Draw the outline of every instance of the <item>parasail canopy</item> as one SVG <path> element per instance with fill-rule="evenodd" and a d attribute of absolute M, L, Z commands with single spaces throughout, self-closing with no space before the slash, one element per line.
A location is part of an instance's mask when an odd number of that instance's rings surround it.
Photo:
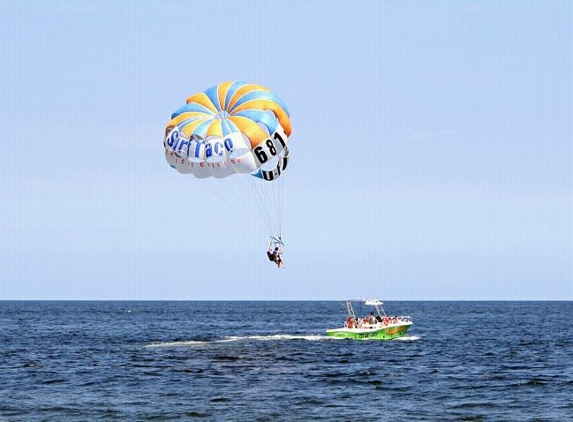
<path fill-rule="evenodd" d="M 250 210 L 242 208 L 245 202 L 254 204 L 258 209 L 272 239 L 281 240 L 282 210 L 282 175 L 286 168 L 289 160 L 288 140 L 291 134 L 290 113 L 282 100 L 268 89 L 260 85 L 243 82 L 228 81 L 211 87 L 204 91 L 187 97 L 186 103 L 175 111 L 166 125 L 163 143 L 167 162 L 180 173 L 192 175 L 199 179 L 205 179 L 205 187 L 228 204 L 238 208 L 243 213 L 250 214 Z M 225 183 L 225 180 L 231 180 L 241 178 L 241 183 Z M 246 195 L 244 189 L 236 186 L 246 184 L 250 194 Z M 208 179 L 226 179 L 218 182 L 209 183 Z"/>
<path fill-rule="evenodd" d="M 280 98 L 262 86 L 243 82 L 224 82 L 187 98 L 186 104 L 175 111 L 166 126 L 164 143 L 167 162 L 181 173 L 188 173 L 200 178 L 212 177 L 223 178 L 237 174 L 251 174 L 268 181 L 276 180 L 286 168 L 288 161 L 287 141 L 291 133 L 290 115 L 286 106 Z"/>

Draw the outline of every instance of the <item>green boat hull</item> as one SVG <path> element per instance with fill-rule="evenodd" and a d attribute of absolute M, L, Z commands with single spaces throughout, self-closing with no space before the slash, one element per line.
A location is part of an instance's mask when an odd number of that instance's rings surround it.
<path fill-rule="evenodd" d="M 392 340 L 404 336 L 411 325 L 411 324 L 395 325 L 382 328 L 369 330 L 370 329 L 349 329 L 343 328 L 339 329 L 327 330 L 326 335 L 335 338 L 349 338 L 357 340 Z"/>

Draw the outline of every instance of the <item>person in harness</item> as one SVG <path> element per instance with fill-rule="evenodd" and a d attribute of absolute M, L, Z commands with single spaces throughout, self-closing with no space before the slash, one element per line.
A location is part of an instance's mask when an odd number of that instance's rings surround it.
<path fill-rule="evenodd" d="M 273 250 L 272 246 L 268 248 L 267 255 L 267 256 L 269 260 L 273 262 L 280 268 L 284 268 L 285 266 L 281 256 L 282 255 L 282 251 L 277 245 Z"/>

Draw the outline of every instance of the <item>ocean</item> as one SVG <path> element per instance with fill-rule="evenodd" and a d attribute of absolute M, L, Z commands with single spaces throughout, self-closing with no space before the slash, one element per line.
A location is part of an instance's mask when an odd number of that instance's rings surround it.
<path fill-rule="evenodd" d="M 339 302 L 229 302 L 173 301 L 167 302 L 1 301 L 0 312 L 0 421 L 172 421 L 197 419 L 215 421 L 573 421 L 573 302 L 387 302 L 386 313 L 412 316 L 414 324 L 403 339 L 389 341 L 357 341 L 326 338 L 325 329 L 343 326 L 345 311 Z"/>

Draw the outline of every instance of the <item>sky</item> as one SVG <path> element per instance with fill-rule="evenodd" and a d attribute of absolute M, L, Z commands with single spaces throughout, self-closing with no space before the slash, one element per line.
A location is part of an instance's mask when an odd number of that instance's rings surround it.
<path fill-rule="evenodd" d="M 566 1 L 249 1 L 69 1 L 0 2 L 0 300 L 334 300 L 372 296 L 385 300 L 573 300 L 573 3 Z M 240 216 L 190 175 L 180 175 L 166 164 L 162 143 L 166 122 L 188 96 L 227 80 L 244 80 L 268 87 L 289 106 L 293 131 L 289 141 L 291 160 L 284 176 L 284 205 L 282 228 L 287 268 L 279 270 L 265 258 L 268 236 L 256 212 Z"/>

